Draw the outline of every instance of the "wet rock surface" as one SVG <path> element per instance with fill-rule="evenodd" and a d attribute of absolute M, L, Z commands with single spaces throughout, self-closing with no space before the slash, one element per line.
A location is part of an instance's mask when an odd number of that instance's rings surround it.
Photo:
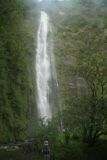
<path fill-rule="evenodd" d="M 4 145 L 0 146 L 0 160 L 39 160 L 41 159 L 37 152 L 36 151 L 34 144 L 32 141 L 26 141 L 24 142 L 20 142 L 16 144 L 14 144 Z"/>

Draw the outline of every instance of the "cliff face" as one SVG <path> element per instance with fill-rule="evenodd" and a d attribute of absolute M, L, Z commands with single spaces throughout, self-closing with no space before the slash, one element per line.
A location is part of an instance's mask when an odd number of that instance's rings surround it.
<path fill-rule="evenodd" d="M 31 9 L 22 2 L 24 1 L 12 0 L 6 0 L 8 1 L 1 0 L 0 5 L 0 142 L 4 142 L 15 141 L 23 139 L 26 137 L 26 130 L 28 123 L 29 116 L 31 115 L 34 109 L 35 103 L 34 75 L 33 71 L 34 67 L 34 55 L 35 57 L 34 48 L 34 42 L 36 34 L 36 23 L 33 23 L 34 19 L 32 18 L 37 18 L 35 15 Z M 31 15 L 32 13 L 32 17 L 31 19 Z"/>
<path fill-rule="evenodd" d="M 105 17 L 107 13 L 107 7 L 96 6 L 93 2 L 89 3 L 85 0 L 86 4 L 81 0 L 81 3 L 75 5 L 70 7 L 70 5 L 65 5 L 66 7 L 62 6 L 61 2 L 60 6 L 50 11 L 51 18 L 53 23 L 54 33 L 54 52 L 55 54 L 58 79 L 60 89 L 61 105 L 63 109 L 63 118 L 64 124 L 66 129 L 79 136 L 85 141 L 89 143 L 94 144 L 100 135 L 99 133 L 106 134 L 106 129 L 107 123 L 105 123 L 106 119 L 107 109 L 106 111 L 107 101 L 107 83 L 105 83 L 107 80 L 107 74 L 105 74 L 107 61 L 107 56 L 106 52 L 107 48 L 107 43 L 106 38 L 107 34 L 106 29 L 107 25 Z"/>

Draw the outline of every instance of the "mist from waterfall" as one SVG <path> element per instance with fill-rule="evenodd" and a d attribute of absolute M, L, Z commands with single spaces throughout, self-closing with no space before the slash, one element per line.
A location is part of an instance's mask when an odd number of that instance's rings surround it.
<path fill-rule="evenodd" d="M 51 55 L 52 49 L 52 45 L 48 45 L 50 44 L 50 40 L 49 38 L 51 33 L 50 28 L 49 18 L 47 14 L 43 11 L 41 11 L 40 21 L 37 38 L 37 45 L 36 62 L 36 71 L 37 89 L 37 104 L 39 115 L 40 117 L 46 119 L 44 120 L 51 119 L 52 117 L 52 111 L 50 103 L 50 92 L 51 94 L 50 84 L 52 77 L 52 72 Z"/>

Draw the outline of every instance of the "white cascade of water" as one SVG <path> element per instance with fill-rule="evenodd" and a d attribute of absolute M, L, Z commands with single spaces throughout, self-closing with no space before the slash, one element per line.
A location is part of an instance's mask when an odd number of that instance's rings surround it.
<path fill-rule="evenodd" d="M 41 118 L 50 119 L 52 118 L 52 113 L 50 105 L 49 96 L 50 92 L 50 88 L 51 72 L 51 63 L 50 54 L 48 50 L 50 50 L 48 42 L 49 29 L 50 27 L 49 18 L 47 14 L 43 11 L 41 11 L 40 22 L 40 23 L 37 36 L 37 45 L 36 62 L 36 71 L 37 89 L 37 104 L 39 115 Z"/>

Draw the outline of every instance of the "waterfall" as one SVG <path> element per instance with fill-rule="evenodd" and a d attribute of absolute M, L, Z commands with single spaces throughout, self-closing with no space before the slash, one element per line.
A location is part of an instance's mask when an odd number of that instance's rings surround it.
<path fill-rule="evenodd" d="M 37 104 L 39 115 L 40 117 L 46 119 L 44 120 L 51 119 L 52 117 L 52 110 L 50 102 L 50 98 L 51 90 L 50 86 L 52 78 L 52 58 L 51 60 L 52 45 L 50 45 L 50 41 L 51 39 L 49 38 L 51 33 L 49 18 L 47 14 L 43 11 L 41 11 L 40 22 L 37 37 L 37 45 L 36 62 L 36 72 L 37 90 Z"/>

